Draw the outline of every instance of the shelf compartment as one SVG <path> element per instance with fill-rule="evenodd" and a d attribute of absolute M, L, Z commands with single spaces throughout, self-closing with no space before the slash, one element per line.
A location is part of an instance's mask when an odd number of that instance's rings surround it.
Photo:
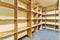
<path fill-rule="evenodd" d="M 56 23 L 56 24 L 53 22 L 46 22 L 47 25 L 48 24 L 55 25 L 59 25 L 59 23 Z M 45 25 L 45 22 L 43 22 L 44 23 Z"/>
<path fill-rule="evenodd" d="M 18 0 L 21 2 L 25 4 L 30 4 L 30 1 L 28 0 Z"/>
<path fill-rule="evenodd" d="M 13 9 L 17 7 L 15 6 L 5 2 L 0 1 L 0 6 L 3 6 L 8 8 L 12 8 Z"/>
<path fill-rule="evenodd" d="M 14 35 L 14 30 L 8 30 L 10 31 L 0 32 L 0 38 L 2 38 L 6 37 L 10 35 Z"/>
<path fill-rule="evenodd" d="M 55 17 L 46 17 L 46 19 L 55 19 Z M 56 18 L 57 19 L 59 19 L 58 15 Z M 42 18 L 45 19 L 45 17 Z"/>

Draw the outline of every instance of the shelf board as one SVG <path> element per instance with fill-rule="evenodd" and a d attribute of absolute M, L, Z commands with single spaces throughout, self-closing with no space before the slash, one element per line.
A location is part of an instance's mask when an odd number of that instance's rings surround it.
<path fill-rule="evenodd" d="M 20 32 L 28 29 L 32 27 L 26 27 L 28 26 L 24 27 L 18 28 L 18 32 Z"/>
<path fill-rule="evenodd" d="M 58 16 L 58 14 L 46 14 L 46 16 Z M 45 15 L 42 16 L 45 17 Z"/>
<path fill-rule="evenodd" d="M 37 25 L 42 25 L 44 23 L 40 23 Z"/>
<path fill-rule="evenodd" d="M 20 17 L 16 20 L 28 20 L 30 19 Z"/>
<path fill-rule="evenodd" d="M 28 0 L 18 0 L 21 2 L 25 4 L 29 4 L 31 2 Z"/>
<path fill-rule="evenodd" d="M 30 20 L 39 20 L 37 18 L 33 18 Z"/>
<path fill-rule="evenodd" d="M 0 17 L 0 20 L 27 20 L 29 19 L 20 17 L 17 19 L 12 18 L 14 17 L 2 17 L 4 16 Z"/>
<path fill-rule="evenodd" d="M 46 17 L 46 19 L 54 19 L 55 21 L 55 17 Z M 56 17 L 56 20 L 60 19 L 58 18 L 60 17 Z M 45 17 L 42 18 L 45 19 Z"/>
<path fill-rule="evenodd" d="M 48 19 L 46 19 L 47 22 L 58 22 L 58 20 Z M 45 21 L 44 19 L 41 21 Z"/>
<path fill-rule="evenodd" d="M 14 9 L 15 8 L 17 7 L 13 5 L 11 5 L 11 4 L 0 1 L 0 6 L 2 6 Z"/>
<path fill-rule="evenodd" d="M 60 30 L 58 29 L 56 29 L 48 27 L 42 27 L 44 28 L 53 30 L 58 31 Z"/>
<path fill-rule="evenodd" d="M 50 13 L 52 12 L 46 14 L 47 15 L 54 14 L 52 15 L 56 14 L 60 14 L 58 13 L 54 13 L 56 12 Z M 43 15 L 45 15 L 45 14 L 44 12 Z"/>
<path fill-rule="evenodd" d="M 2 38 L 6 37 L 10 35 L 14 35 L 14 30 L 10 30 L 8 31 L 0 32 L 0 38 Z M 18 29 L 18 33 L 25 30 L 29 29 L 31 27 L 22 27 Z"/>
<path fill-rule="evenodd" d="M 0 32 L 0 38 L 3 38 L 7 36 L 12 35 L 14 34 L 14 30 L 8 30 L 10 31 Z"/>
<path fill-rule="evenodd" d="M 55 25 L 55 24 L 54 22 L 46 22 L 47 25 L 48 24 Z M 58 24 L 59 26 L 59 23 L 56 23 L 57 26 Z M 45 22 L 43 22 L 44 23 L 45 25 Z"/>
<path fill-rule="evenodd" d="M 33 26 L 32 24 L 32 28 L 36 27 L 37 25 L 38 24 L 34 24 Z"/>
<path fill-rule="evenodd" d="M 0 6 L 3 6 L 8 8 L 15 9 L 17 7 L 16 6 L 11 4 L 0 1 Z M 27 9 L 20 7 L 18 7 L 17 6 L 18 10 L 23 11 L 25 11 L 28 12 L 26 11 L 31 12 L 36 14 L 40 14 L 38 13 Z"/>

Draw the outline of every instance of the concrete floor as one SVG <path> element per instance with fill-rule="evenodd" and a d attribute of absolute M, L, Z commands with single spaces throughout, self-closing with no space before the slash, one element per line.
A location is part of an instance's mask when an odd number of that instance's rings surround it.
<path fill-rule="evenodd" d="M 24 40 L 58 40 L 58 32 L 56 31 L 51 30 L 47 29 L 42 29 L 44 30 L 39 30 L 38 32 L 34 32 L 32 38 L 27 37 L 27 36 L 21 39 Z"/>

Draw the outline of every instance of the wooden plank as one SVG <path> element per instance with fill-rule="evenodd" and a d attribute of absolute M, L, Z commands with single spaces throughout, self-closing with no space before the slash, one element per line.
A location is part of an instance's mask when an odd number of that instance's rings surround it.
<path fill-rule="evenodd" d="M 34 21 L 34 25 L 37 25 L 34 29 L 35 32 L 39 31 L 38 30 L 38 4 L 37 7 L 35 10 L 37 13 L 37 14 L 34 15 L 35 19 L 37 19 L 37 20 Z"/>
<path fill-rule="evenodd" d="M 17 7 L 13 5 L 11 5 L 11 4 L 0 1 L 0 6 L 1 6 L 14 9 L 15 8 Z"/>
<path fill-rule="evenodd" d="M 46 19 L 47 22 L 58 22 L 58 20 L 54 21 L 56 20 Z M 44 19 L 43 21 L 45 21 Z"/>
<path fill-rule="evenodd" d="M 46 13 L 47 13 L 46 8 L 44 8 L 45 10 L 45 29 L 46 27 L 46 16 L 47 18 Z"/>
<path fill-rule="evenodd" d="M 58 16 L 58 14 L 46 14 L 46 16 Z M 45 15 L 42 16 L 45 17 Z"/>
<path fill-rule="evenodd" d="M 27 12 L 27 19 L 31 19 L 29 20 L 27 20 L 27 27 L 31 27 L 32 24 L 30 23 L 32 22 L 31 17 L 31 11 L 29 12 Z M 32 37 L 32 32 L 31 28 L 27 30 L 27 35 L 30 37 Z M 27 4 L 27 9 L 31 10 L 31 2 L 28 6 Z"/>
<path fill-rule="evenodd" d="M 8 31 L 0 32 L 0 38 L 3 38 L 8 36 L 14 34 L 14 30 L 10 30 Z"/>
<path fill-rule="evenodd" d="M 28 0 L 18 0 L 21 2 L 28 5 L 30 4 L 30 1 Z"/>
<path fill-rule="evenodd" d="M 15 9 L 16 7 L 16 5 L 14 5 L 7 3 L 0 1 L 0 6 L 7 7 L 8 8 Z M 20 7 L 18 7 L 18 10 L 23 11 L 27 11 L 31 12 L 31 11 L 32 10 L 22 8 Z M 37 12 L 33 12 L 33 10 L 32 13 L 36 13 Z"/>
<path fill-rule="evenodd" d="M 34 20 L 34 25 L 36 25 L 34 29 L 35 32 L 39 31 L 38 30 L 38 20 Z"/>

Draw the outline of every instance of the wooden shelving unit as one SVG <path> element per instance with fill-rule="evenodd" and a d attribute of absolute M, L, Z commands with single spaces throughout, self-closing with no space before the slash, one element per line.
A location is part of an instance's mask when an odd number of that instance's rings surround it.
<path fill-rule="evenodd" d="M 59 23 L 58 24 L 59 20 L 59 10 L 55 10 L 57 9 L 54 10 L 49 12 L 45 11 L 45 14 L 43 14 L 43 20 L 42 21 L 44 22 L 44 26 L 45 26 L 47 27 L 43 27 L 45 28 L 57 30 L 56 29 L 60 30 L 59 29 L 59 25 L 58 27 Z M 46 11 L 46 8 L 45 9 Z"/>
<path fill-rule="evenodd" d="M 1 29 L 0 30 L 3 30 L 3 31 L 0 32 L 0 37 L 1 39 L 4 39 L 5 37 L 8 38 L 7 40 L 9 40 L 10 37 L 11 37 L 11 40 L 17 40 L 22 37 L 26 35 L 28 35 L 29 37 L 32 37 L 32 33 L 34 30 L 35 32 L 38 31 L 38 29 L 40 27 L 41 24 L 40 24 L 40 21 L 43 21 L 40 19 L 40 15 L 42 17 L 41 15 L 42 12 L 40 11 L 41 9 L 40 10 L 38 6 L 36 7 L 36 10 L 34 9 L 34 11 L 33 12 L 31 7 L 31 0 L 25 0 L 25 1 L 24 0 L 13 0 L 13 4 L 11 2 L 7 2 L 6 1 L 4 2 L 4 1 L 2 1 L 2 0 L 0 1 L 0 7 L 2 10 L 1 11 L 3 10 L 4 12 L 1 12 L 2 14 L 1 13 L 0 20 L 1 22 L 0 22 Z M 6 29 L 4 29 L 4 26 L 6 26 Z M 35 29 L 32 31 L 32 29 Z M 7 36 L 10 36 L 10 37 L 7 37 Z M 34 17 L 32 18 L 32 16 Z M 4 18 L 4 17 L 6 17 Z M 12 1 L 12 0 L 11 0 Z M 3 30 L 4 29 L 4 30 Z M 23 34 L 24 33 L 24 34 Z M 12 37 L 11 37 L 12 36 Z"/>
<path fill-rule="evenodd" d="M 58 30 L 59 29 L 60 31 L 60 17 L 59 19 L 60 15 L 59 12 L 60 14 L 60 7 L 59 10 L 56 10 L 54 6 L 54 10 L 52 10 L 52 12 L 47 10 L 49 10 L 48 6 L 47 8 L 43 8 L 39 7 L 38 3 L 36 3 L 35 7 L 32 8 L 32 0 L 8 0 L 10 1 L 6 0 L 0 0 L 0 40 L 2 39 L 3 40 L 6 38 L 8 40 L 17 40 L 26 35 L 30 37 L 31 38 L 32 37 L 32 33 L 33 31 L 36 32 L 38 31 L 38 29 L 42 28 L 40 29 L 45 28 L 56 30 Z M 59 4 L 60 6 L 60 1 Z M 56 6 L 56 8 L 57 8 L 57 7 Z"/>

